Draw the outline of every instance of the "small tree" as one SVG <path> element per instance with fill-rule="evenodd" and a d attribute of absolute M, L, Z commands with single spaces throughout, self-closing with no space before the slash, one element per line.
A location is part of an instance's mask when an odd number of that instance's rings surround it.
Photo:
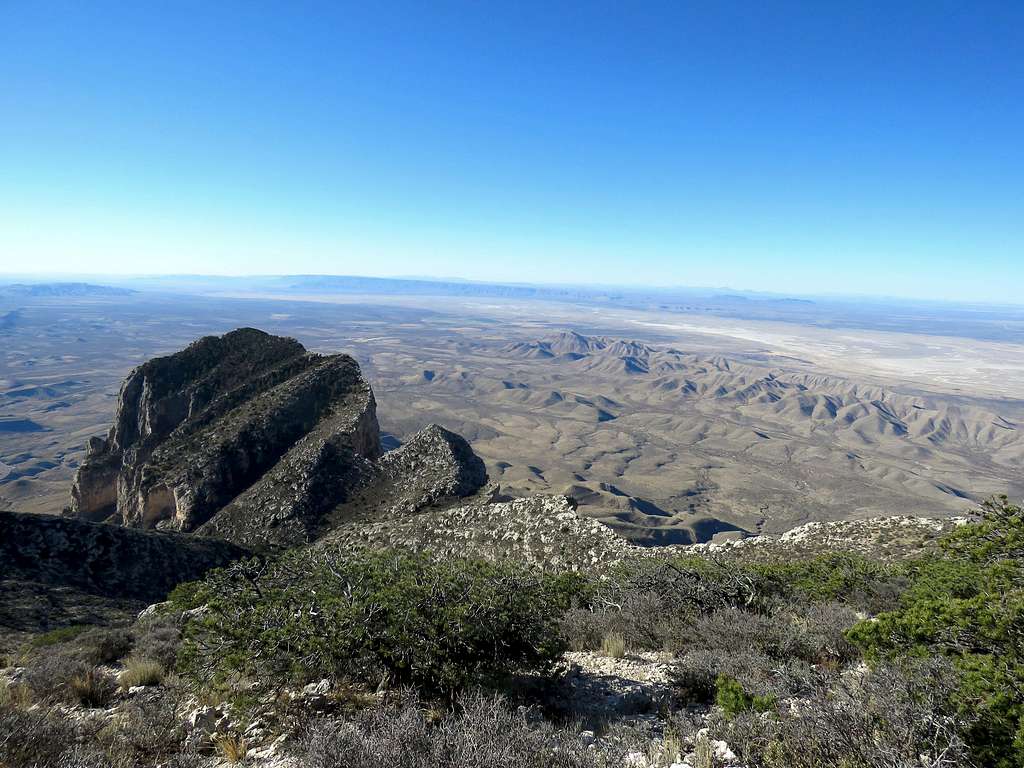
<path fill-rule="evenodd" d="M 1024 544 L 1024 510 L 1003 496 L 984 502 L 977 521 L 954 530 L 942 540 L 939 554 L 920 561 L 912 571 L 912 583 L 903 595 L 900 608 L 854 626 L 848 633 L 849 640 L 863 648 L 870 658 L 941 655 L 952 660 L 960 675 L 960 684 L 952 695 L 952 702 L 962 716 L 974 721 L 966 737 L 979 764 L 996 768 L 1021 768 L 1024 764 Z"/>
<path fill-rule="evenodd" d="M 719 675 L 716 681 L 716 704 L 721 707 L 726 716 L 731 719 L 744 712 L 767 712 L 775 707 L 775 698 L 771 696 L 758 696 L 748 694 L 737 680 L 726 675 Z"/>

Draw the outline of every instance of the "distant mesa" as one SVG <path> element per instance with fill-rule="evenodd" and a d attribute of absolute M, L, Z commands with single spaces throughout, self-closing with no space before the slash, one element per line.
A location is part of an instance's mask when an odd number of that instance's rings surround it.
<path fill-rule="evenodd" d="M 126 288 L 78 282 L 54 282 L 52 283 L 33 283 L 27 284 L 19 283 L 0 285 L 0 296 L 40 298 L 59 297 L 112 297 L 127 296 L 137 292 Z M 17 319 L 15 315 L 11 320 L 12 324 Z M 0 318 L 0 324 L 4 319 Z"/>
<path fill-rule="evenodd" d="M 710 301 L 728 303 L 755 303 L 769 305 L 815 305 L 814 300 L 784 297 L 780 298 L 765 296 L 748 296 L 732 294 L 721 294 L 710 297 Z"/>

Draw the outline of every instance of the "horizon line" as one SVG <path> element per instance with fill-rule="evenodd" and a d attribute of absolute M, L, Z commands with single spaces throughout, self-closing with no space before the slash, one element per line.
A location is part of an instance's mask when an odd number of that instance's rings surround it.
<path fill-rule="evenodd" d="M 266 273 L 130 272 L 14 272 L 0 271 L 0 282 L 13 278 L 36 284 L 75 282 L 69 278 L 90 278 L 124 280 L 204 279 L 225 280 L 300 278 L 329 278 L 471 285 L 551 289 L 615 290 L 630 293 L 654 292 L 667 293 L 674 291 L 697 293 L 707 292 L 744 294 L 783 299 L 822 299 L 842 302 L 864 300 L 997 307 L 1024 308 L 1024 302 L 991 301 L 942 297 L 913 297 L 895 294 L 820 292 L 783 292 L 726 286 L 671 284 L 663 285 L 584 282 L 579 283 L 480 279 L 449 276 L 407 275 L 376 275 L 326 272 Z"/>

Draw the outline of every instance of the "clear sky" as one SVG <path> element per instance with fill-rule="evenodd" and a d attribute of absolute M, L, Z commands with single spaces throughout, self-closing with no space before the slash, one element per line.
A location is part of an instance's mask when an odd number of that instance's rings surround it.
<path fill-rule="evenodd" d="M 230 2 L 226 0 L 126 2 L 3 0 L 0 4 L 0 272 L 32 272 L 427 275 L 517 281 L 717 286 L 801 293 L 836 292 L 1024 303 L 1024 2 L 1003 2 L 600 2 Z"/>

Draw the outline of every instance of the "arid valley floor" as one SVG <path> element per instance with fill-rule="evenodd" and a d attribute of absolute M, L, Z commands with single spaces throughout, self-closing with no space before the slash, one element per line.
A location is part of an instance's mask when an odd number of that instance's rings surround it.
<path fill-rule="evenodd" d="M 44 294 L 0 292 L 0 510 L 59 513 L 89 437 L 107 431 L 119 384 L 132 367 L 155 355 L 175 351 L 200 336 L 247 325 L 295 337 L 313 351 L 345 351 L 356 357 L 376 392 L 380 424 L 395 442 L 435 421 L 467 437 L 504 494 L 565 493 L 577 500 L 582 510 L 638 543 L 685 543 L 748 533 L 783 531 L 810 520 L 854 519 L 889 514 L 954 516 L 994 493 L 1024 494 L 1024 352 L 1019 316 L 953 332 L 947 324 L 808 321 L 805 308 L 766 313 L 479 296 L 287 295 L 266 291 L 205 296 L 154 292 Z"/>

